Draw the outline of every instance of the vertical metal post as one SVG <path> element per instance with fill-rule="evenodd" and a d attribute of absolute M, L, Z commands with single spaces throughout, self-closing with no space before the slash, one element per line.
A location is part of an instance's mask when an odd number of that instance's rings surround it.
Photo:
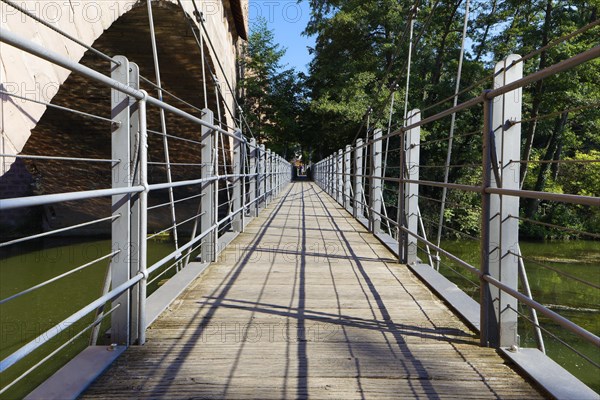
<path fill-rule="evenodd" d="M 114 89 L 111 92 L 111 120 L 116 121 L 112 126 L 112 158 L 120 162 L 112 164 L 112 188 L 131 187 L 130 174 L 130 100 L 128 96 Z M 130 194 L 112 196 L 112 215 L 116 217 L 112 223 L 112 252 L 120 252 L 112 257 L 110 266 L 112 287 L 117 287 L 130 279 Z M 120 345 L 130 345 L 129 329 L 130 317 L 130 292 L 126 291 L 115 299 L 112 304 L 121 304 L 111 315 L 111 342 Z M 111 77 L 129 87 L 129 63 L 126 57 L 120 56 L 113 58 L 121 64 L 113 67 Z"/>
<path fill-rule="evenodd" d="M 244 232 L 246 223 L 247 201 L 247 184 L 248 180 L 247 173 L 248 144 L 241 130 L 239 130 L 242 140 L 242 144 L 240 158 L 240 165 L 239 170 L 241 175 L 240 179 L 241 187 L 241 202 L 240 207 L 244 207 L 240 214 L 241 223 L 240 232 Z"/>
<path fill-rule="evenodd" d="M 371 179 L 369 204 L 371 209 L 369 223 L 370 221 L 370 230 L 375 234 L 380 233 L 381 229 L 382 192 L 382 143 L 381 139 L 382 133 L 381 129 L 375 129 L 373 136 L 373 142 L 371 148 Z"/>
<path fill-rule="evenodd" d="M 257 160 L 259 151 L 256 145 L 256 139 L 252 138 L 250 141 L 249 152 L 249 174 L 254 175 L 249 178 L 249 192 L 248 201 L 250 205 L 250 216 L 255 217 L 259 214 L 257 213 L 258 207 L 254 201 L 256 200 L 258 191 L 258 175 L 257 177 L 258 169 L 257 171 L 258 165 Z"/>
<path fill-rule="evenodd" d="M 280 174 L 281 160 L 280 156 L 276 155 L 275 172 L 275 195 L 276 197 L 279 193 L 280 183 Z"/>
<path fill-rule="evenodd" d="M 148 156 L 147 129 L 146 92 L 144 92 L 145 97 L 138 102 L 139 110 L 139 168 L 140 184 L 144 187 L 144 191 L 139 194 L 139 206 L 141 210 L 139 217 L 139 226 L 132 230 L 136 230 L 139 237 L 139 272 L 143 273 L 143 278 L 139 283 L 139 290 L 136 294 L 137 296 L 138 306 L 135 311 L 138 318 L 136 327 L 137 340 L 140 345 L 145 344 L 146 320 L 146 312 L 147 282 L 148 278 L 147 273 L 147 231 L 148 209 L 148 177 L 147 168 Z M 132 292 L 132 302 L 135 299 Z M 135 309 L 132 308 L 132 314 Z"/>
<path fill-rule="evenodd" d="M 401 263 L 407 263 L 408 243 L 408 234 L 401 228 L 407 228 L 408 222 L 406 219 L 406 213 L 405 209 L 406 205 L 406 183 L 405 181 L 408 174 L 406 160 L 406 132 L 404 128 L 406 125 L 406 119 L 400 132 L 400 142 L 399 153 L 400 163 L 397 208 L 398 244 L 399 242 L 398 261 Z"/>
<path fill-rule="evenodd" d="M 218 164 L 215 158 L 217 154 L 215 150 L 216 136 L 214 130 L 202 125 L 201 132 L 201 142 L 202 144 L 201 157 L 202 164 L 201 173 L 202 178 L 208 178 L 215 177 L 217 173 Z M 201 207 L 202 213 L 200 220 L 201 232 L 204 232 L 216 225 L 215 210 L 217 206 L 215 199 L 219 182 L 213 179 L 212 181 L 201 184 L 201 191 L 203 195 L 201 202 Z M 201 261 L 206 262 L 215 261 L 217 250 L 215 246 L 215 239 L 217 235 L 217 230 L 213 229 L 209 234 L 202 239 L 201 246 Z M 202 119 L 211 125 L 215 122 L 213 112 L 209 109 L 204 109 Z"/>
<path fill-rule="evenodd" d="M 363 204 L 363 193 L 362 176 L 364 172 L 363 169 L 363 158 L 364 150 L 363 143 L 362 139 L 357 139 L 356 144 L 354 155 L 355 176 L 354 177 L 354 191 L 353 214 L 354 218 L 363 218 L 364 216 L 363 212 L 364 208 L 362 202 Z"/>
<path fill-rule="evenodd" d="M 234 213 L 242 207 L 243 199 L 243 179 L 241 175 L 243 172 L 244 161 L 242 152 L 245 145 L 243 136 L 240 130 L 236 130 L 235 133 L 236 139 L 233 139 L 233 150 L 232 171 L 232 175 L 239 175 L 233 178 L 232 209 Z M 243 211 L 233 215 L 232 228 L 234 232 L 241 232 L 243 229 Z"/>
<path fill-rule="evenodd" d="M 342 149 L 339 149 L 336 156 L 336 183 L 337 181 L 336 190 L 336 197 L 337 201 L 340 205 L 344 205 L 343 196 L 343 158 L 344 158 Z"/>
<path fill-rule="evenodd" d="M 146 105 L 145 100 L 139 103 L 132 97 L 130 103 L 130 155 L 131 159 L 130 172 L 130 180 L 133 186 L 141 185 L 147 187 L 147 155 L 146 124 Z M 147 225 L 146 215 L 147 211 L 147 192 L 130 196 L 130 241 L 131 245 L 130 256 L 130 276 L 134 276 L 142 269 L 141 264 L 146 261 L 146 241 L 147 229 L 142 229 L 143 224 Z M 144 313 L 143 306 L 145 302 L 145 286 L 147 282 L 143 281 L 131 288 L 130 305 L 131 312 L 130 333 L 130 344 L 139 341 L 141 345 L 144 338 L 138 335 L 145 334 L 145 327 L 143 321 Z M 139 91 L 139 68 L 137 64 L 129 63 L 129 86 Z"/>
<path fill-rule="evenodd" d="M 273 164 L 272 167 L 272 198 L 274 199 L 277 195 L 277 187 L 278 189 L 277 180 L 277 176 L 279 159 L 277 154 L 273 152 L 272 155 Z"/>
<path fill-rule="evenodd" d="M 481 227 L 480 266 L 482 275 L 490 275 L 490 254 L 489 250 L 490 246 L 490 194 L 486 193 L 485 189 L 490 187 L 491 178 L 491 174 L 492 126 L 492 110 L 493 104 L 492 100 L 485 99 L 483 105 L 483 117 L 484 121 L 482 140 L 482 186 L 484 190 L 482 192 L 482 214 Z M 498 325 L 495 316 L 494 304 L 490 289 L 490 284 L 481 277 L 480 280 L 480 344 L 483 346 L 492 346 L 499 342 L 498 337 Z"/>
<path fill-rule="evenodd" d="M 330 183 L 329 178 L 329 157 L 326 157 L 324 161 L 323 171 L 324 185 L 324 189 L 326 193 L 329 193 L 329 187 Z"/>
<path fill-rule="evenodd" d="M 344 190 L 343 203 L 345 208 L 348 212 L 352 212 L 351 203 L 351 146 L 347 145 L 345 149 L 344 156 Z"/>
<path fill-rule="evenodd" d="M 406 146 L 405 150 L 406 158 L 407 180 L 417 181 L 419 178 L 420 152 L 420 127 L 410 129 L 406 133 Z M 418 233 L 419 214 L 418 201 L 419 184 L 415 183 L 407 183 L 405 190 L 405 198 L 406 203 L 405 207 L 407 226 L 408 230 L 416 234 Z M 411 264 L 416 263 L 417 259 L 417 239 L 411 235 L 406 236 L 406 263 Z M 420 110 L 414 109 L 410 111 L 407 125 L 411 125 L 419 122 L 421 118 Z"/>
<path fill-rule="evenodd" d="M 273 158 L 274 156 L 274 161 L 273 172 L 274 170 L 273 179 L 273 190 L 274 194 L 273 196 L 274 198 L 278 195 L 279 183 L 278 185 L 279 175 L 279 167 L 280 159 L 278 155 L 274 153 Z"/>
<path fill-rule="evenodd" d="M 329 166 L 328 171 L 329 191 L 329 195 L 333 197 L 335 197 L 335 167 L 333 154 L 328 157 L 328 162 Z"/>
<path fill-rule="evenodd" d="M 271 198 L 272 194 L 271 192 L 272 186 L 272 157 L 271 150 L 267 148 L 266 153 L 266 171 L 265 180 L 266 184 L 265 189 L 266 200 L 265 205 L 266 206 L 271 202 Z"/>
<path fill-rule="evenodd" d="M 492 156 L 492 173 L 490 187 L 519 190 L 520 164 L 511 161 L 520 159 L 521 131 L 521 124 L 513 122 L 521 121 L 522 107 L 522 89 L 520 88 L 495 98 L 492 110 L 492 125 L 490 143 L 494 144 Z M 519 197 L 511 196 L 491 195 L 490 200 L 490 241 L 488 249 L 490 259 L 489 274 L 515 290 L 518 290 L 519 263 L 518 220 L 510 216 L 519 216 Z M 517 300 L 494 286 L 489 288 L 495 310 L 495 318 L 499 325 L 499 342 L 492 345 L 496 346 L 507 347 L 520 345 L 517 329 Z M 521 78 L 523 74 L 523 63 L 517 62 L 521 57 L 513 54 L 508 56 L 505 60 L 496 64 L 495 71 L 494 88 L 498 88 Z"/>
<path fill-rule="evenodd" d="M 330 194 L 330 183 L 331 185 L 330 178 L 330 168 L 329 157 L 326 157 L 324 163 L 324 175 L 325 185 L 324 189 L 326 193 Z"/>
<path fill-rule="evenodd" d="M 257 212 L 262 208 L 266 207 L 266 196 L 265 192 L 266 186 L 266 154 L 265 145 L 261 144 L 259 147 L 259 170 L 258 183 L 259 193 L 256 195 L 259 196 L 259 200 L 257 203 Z"/>

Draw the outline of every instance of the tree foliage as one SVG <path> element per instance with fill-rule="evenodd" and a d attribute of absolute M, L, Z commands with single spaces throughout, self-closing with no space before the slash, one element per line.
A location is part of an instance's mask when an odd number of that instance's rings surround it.
<path fill-rule="evenodd" d="M 304 76 L 281 64 L 281 60 L 286 50 L 274 41 L 274 34 L 269 29 L 265 19 L 258 19 L 253 28 L 247 44 L 243 50 L 241 62 L 245 75 L 240 83 L 242 89 L 244 93 L 241 102 L 244 114 L 250 128 L 260 143 L 266 143 L 273 150 L 289 158 L 299 146 L 298 141 L 302 135 L 303 127 L 301 115 L 304 111 L 306 102 L 304 95 Z"/>
<path fill-rule="evenodd" d="M 247 91 L 246 106 L 260 131 L 272 142 L 291 143 L 314 152 L 316 161 L 368 134 L 367 129 L 397 127 L 403 123 L 405 95 L 408 110 L 419 107 L 427 117 L 450 107 L 456 84 L 466 0 L 310 0 L 312 15 L 304 33 L 316 38 L 308 78 L 279 66 L 282 53 L 265 27 L 255 30 L 249 46 L 248 77 L 244 83 Z M 522 159 L 531 161 L 521 164 L 521 181 L 523 189 L 593 195 L 597 196 L 596 162 L 600 145 L 600 60 L 596 59 L 567 72 L 549 77 L 523 88 Z M 529 55 L 524 63 L 525 75 L 561 62 L 598 44 L 600 25 L 562 41 L 556 40 L 598 20 L 598 0 L 471 0 L 467 34 L 468 38 L 461 77 L 459 103 L 474 97 L 492 86 L 493 65 L 510 54 Z M 481 183 L 481 146 L 482 108 L 474 107 L 457 114 L 449 181 L 477 185 Z M 544 223 L 574 226 L 578 229 L 597 232 L 600 225 L 597 209 L 571 207 L 567 210 L 556 203 L 523 199 L 521 203 L 524 216 Z M 421 179 L 443 181 L 446 157 L 450 118 L 444 118 L 422 128 L 421 160 Z M 448 199 L 447 222 L 449 227 L 470 234 L 478 234 L 479 195 L 450 190 Z M 523 234 L 535 237 L 566 237 L 572 234 L 528 225 L 522 228 Z M 411 20 L 415 20 L 409 91 L 405 93 Z M 390 152 L 387 158 L 387 174 L 392 175 L 399 170 L 398 152 Z M 441 189 L 422 186 L 420 195 L 436 199 L 441 197 Z M 426 218 L 437 221 L 437 203 L 422 206 Z M 395 196 L 392 184 L 384 195 L 393 205 Z M 396 101 L 389 121 L 391 95 Z"/>
<path fill-rule="evenodd" d="M 326 139 L 319 142 L 321 155 L 325 156 L 364 134 L 367 109 L 372 108 L 368 118 L 369 127 L 387 128 L 390 92 L 396 90 L 396 105 L 392 117 L 393 126 L 402 123 L 404 108 L 404 84 L 407 72 L 408 33 L 415 2 L 400 0 L 311 0 L 312 16 L 305 33 L 316 35 L 316 44 L 307 82 L 311 97 L 310 110 L 318 124 L 313 130 L 314 134 Z M 598 164 L 561 164 L 559 160 L 590 157 L 600 148 L 600 108 L 592 105 L 600 103 L 600 60 L 594 60 L 569 72 L 555 75 L 524 88 L 523 159 L 533 160 L 522 167 L 523 188 L 532 190 L 580 193 L 581 189 L 568 182 L 578 182 L 586 186 L 595 183 L 592 169 Z M 471 87 L 459 97 L 460 103 L 491 87 L 490 72 L 494 63 L 513 53 L 524 55 L 545 47 L 525 62 L 525 75 L 565 60 L 598 44 L 600 30 L 598 26 L 559 44 L 553 41 L 596 20 L 599 6 L 597 1 L 534 0 L 526 2 L 518 0 L 475 0 L 470 2 L 471 10 L 468 27 L 468 38 L 460 88 Z M 464 0 L 441 0 L 437 1 L 416 1 L 419 7 L 415 15 L 413 60 L 411 65 L 408 109 L 425 109 L 425 117 L 452 106 L 451 101 L 434 104 L 454 94 L 465 7 Z M 451 161 L 450 181 L 480 183 L 480 169 L 469 167 L 481 161 L 481 108 L 473 108 L 457 114 L 453 157 Z M 422 135 L 433 142 L 421 148 L 422 179 L 443 181 L 447 144 L 441 140 L 449 135 L 450 118 L 426 125 Z M 599 229 L 592 210 L 581 210 L 567 216 L 556 203 L 522 201 L 523 212 L 530 218 L 553 224 L 573 223 L 584 230 Z M 449 191 L 448 225 L 463 232 L 476 233 L 477 195 Z M 523 229 L 524 234 L 538 237 L 567 235 L 554 232 Z M 422 196 L 440 199 L 440 189 L 421 187 Z M 387 164 L 393 169 L 398 162 L 391 153 Z M 572 177 L 576 171 L 585 175 L 585 179 Z M 435 212 L 425 217 L 437 220 Z"/>

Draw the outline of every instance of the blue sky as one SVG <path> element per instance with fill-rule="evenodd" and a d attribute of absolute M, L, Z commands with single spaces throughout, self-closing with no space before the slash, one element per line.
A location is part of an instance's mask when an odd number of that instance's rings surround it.
<path fill-rule="evenodd" d="M 251 30 L 253 23 L 259 17 L 264 17 L 267 21 L 268 26 L 274 33 L 275 41 L 288 50 L 282 60 L 282 63 L 294 68 L 298 71 L 307 72 L 307 65 L 311 59 L 307 47 L 314 47 L 314 38 L 303 36 L 302 33 L 310 17 L 310 9 L 307 1 L 304 0 L 299 3 L 295 0 L 250 0 L 249 5 L 249 20 Z"/>

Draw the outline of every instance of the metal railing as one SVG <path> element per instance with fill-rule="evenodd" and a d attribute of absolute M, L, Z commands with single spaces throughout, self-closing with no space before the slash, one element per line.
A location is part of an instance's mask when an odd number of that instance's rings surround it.
<path fill-rule="evenodd" d="M 2 242 L 0 247 L 6 247 L 44 237 L 75 231 L 80 228 L 110 222 L 112 251 L 94 260 L 0 300 L 2 305 L 60 280 L 101 261 L 109 261 L 108 274 L 102 295 L 27 342 L 0 361 L 0 373 L 5 373 L 33 352 L 47 344 L 66 327 L 96 312 L 93 322 L 11 382 L 3 382 L 2 394 L 67 345 L 88 331 L 92 331 L 92 345 L 96 341 L 101 321 L 110 317 L 110 343 L 125 346 L 144 343 L 147 328 L 146 309 L 148 284 L 165 275 L 185 268 L 190 261 L 195 260 L 205 263 L 216 261 L 219 252 L 218 237 L 226 231 L 242 232 L 249 219 L 254 217 L 280 193 L 291 180 L 292 165 L 254 139 L 246 139 L 240 130 L 227 127 L 216 121 L 211 110 L 203 109 L 200 118 L 151 96 L 140 88 L 139 68 L 123 56 L 111 57 L 114 65 L 109 77 L 1 28 L 0 41 L 55 64 L 111 89 L 112 114 L 108 128 L 111 132 L 111 158 L 103 159 L 44 156 L 29 156 L 51 160 L 104 163 L 110 166 L 113 187 L 6 199 L 0 200 L 0 211 L 4 213 L 16 209 L 101 198 L 111 198 L 112 213 L 87 222 Z M 198 127 L 193 138 L 168 135 L 174 139 L 184 140 L 190 151 L 198 151 L 200 163 L 149 162 L 149 134 L 147 116 L 151 107 L 181 118 Z M 190 238 L 158 261 L 148 265 L 148 240 L 155 236 L 174 231 L 184 224 L 192 225 Z M 178 165 L 197 169 L 191 179 L 154 183 L 149 182 L 148 166 L 163 164 L 168 168 Z M 172 207 L 173 222 L 169 227 L 153 234 L 148 229 L 149 215 L 162 207 Z M 149 207 L 149 195 L 174 188 L 194 189 L 194 194 Z M 175 216 L 176 203 L 197 201 L 197 213 L 177 223 Z M 25 155 L 2 154 L 5 158 L 29 157 Z M 103 311 L 107 304 L 111 304 L 109 311 Z"/>
<path fill-rule="evenodd" d="M 574 194 L 524 190 L 520 187 L 522 87 L 537 81 L 569 70 L 600 57 L 600 46 L 596 46 L 564 61 L 523 77 L 523 58 L 513 54 L 496 65 L 493 88 L 460 104 L 424 118 L 418 108 L 409 112 L 402 127 L 384 135 L 381 129 L 368 130 L 365 137 L 314 164 L 313 174 L 318 185 L 378 236 L 396 252 L 400 263 L 420 264 L 423 257 L 427 257 L 432 268 L 438 268 L 442 257 L 455 266 L 457 273 L 478 286 L 480 318 L 480 345 L 516 350 L 520 347 L 518 323 L 524 319 L 532 323 L 539 350 L 545 351 L 538 314 L 588 343 L 596 349 L 600 348 L 600 337 L 533 299 L 525 268 L 526 258 L 521 253 L 519 243 L 519 225 L 524 219 L 520 214 L 520 198 L 556 202 L 572 207 L 600 207 L 600 198 Z M 468 164 L 452 165 L 449 157 L 445 165 L 435 166 L 443 171 L 452 168 L 477 168 L 479 183 L 438 181 L 420 178 L 419 173 L 433 167 L 420 161 L 421 149 L 432 143 L 448 142 L 452 138 L 421 140 L 421 129 L 425 126 L 429 134 L 437 128 L 435 124 L 462 111 L 481 116 L 481 144 L 473 140 L 470 145 L 479 147 L 480 161 Z M 477 200 L 480 222 L 479 241 L 479 264 L 468 262 L 427 237 L 421 207 L 445 202 L 436 190 L 466 193 Z M 447 228 L 442 220 L 432 222 L 434 231 Z M 597 291 L 599 287 L 589 280 L 576 278 Z M 599 365 L 587 356 L 577 352 L 596 369 Z M 586 237 L 597 238 L 597 233 L 582 232 Z M 519 304 L 529 310 L 528 315 L 521 314 Z M 465 237 L 472 238 L 473 234 L 463 233 Z M 480 281 L 474 283 L 469 274 Z M 472 137 L 477 134 L 456 135 Z"/>

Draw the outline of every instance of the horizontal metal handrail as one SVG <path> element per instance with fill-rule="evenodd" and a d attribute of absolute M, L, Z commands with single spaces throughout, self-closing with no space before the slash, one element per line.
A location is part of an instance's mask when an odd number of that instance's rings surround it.
<path fill-rule="evenodd" d="M 53 204 L 61 202 L 81 200 L 118 195 L 141 193 L 145 188 L 142 186 L 132 186 L 130 187 L 121 188 L 101 189 L 84 191 L 53 194 L 5 199 L 0 200 L 0 211 L 8 210 L 18 208 L 29 207 Z"/>
<path fill-rule="evenodd" d="M 128 290 L 144 278 L 144 274 L 138 273 L 128 280 L 92 302 L 85 306 L 54 326 L 38 336 L 5 358 L 0 363 L 0 373 L 2 373 L 15 364 L 62 332 L 63 328 L 71 325 L 80 320 L 106 303 L 113 300 L 121 294 Z"/>
<path fill-rule="evenodd" d="M 85 333 L 91 329 L 99 324 L 112 314 L 115 310 L 121 306 L 121 304 L 117 304 L 97 318 L 90 324 L 89 324 L 79 332 L 70 338 L 39 361 L 0 390 L 0 394 L 5 393 L 9 389 L 47 361 L 49 360 L 69 345 L 74 342 L 78 339 Z"/>
<path fill-rule="evenodd" d="M 0 300 L 0 305 L 1 305 L 17 298 L 41 288 L 59 280 L 82 270 L 98 262 L 105 260 L 114 256 L 120 253 L 120 249 L 98 258 L 66 272 L 20 292 L 10 296 L 4 299 Z"/>
<path fill-rule="evenodd" d="M 120 217 L 120 215 L 114 215 L 112 216 L 94 220 L 53 230 L 37 234 L 32 235 L 25 237 L 1 243 L 0 244 L 0 248 L 20 243 L 53 235 L 58 233 L 62 233 L 88 226 L 103 222 L 115 220 L 115 219 Z"/>
<path fill-rule="evenodd" d="M 236 135 L 215 125 L 210 124 L 195 116 L 157 99 L 149 95 L 144 91 L 132 88 L 88 67 L 82 65 L 58 53 L 52 51 L 38 44 L 23 38 L 16 34 L 4 28 L 0 28 L 0 41 L 78 74 L 79 74 L 120 92 L 139 100 L 144 100 L 150 105 L 157 107 L 215 131 L 219 132 L 236 140 L 246 142 L 246 137 Z"/>

